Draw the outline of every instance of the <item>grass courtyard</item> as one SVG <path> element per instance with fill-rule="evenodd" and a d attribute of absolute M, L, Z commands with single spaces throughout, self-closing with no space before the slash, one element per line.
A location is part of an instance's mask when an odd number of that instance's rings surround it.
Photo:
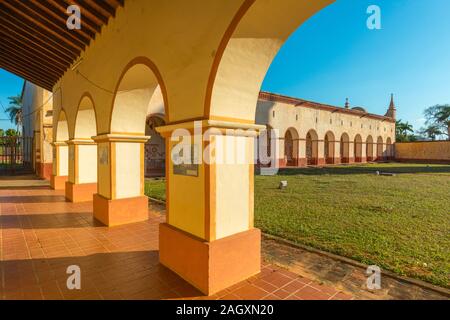
<path fill-rule="evenodd" d="M 283 170 L 276 176 L 255 176 L 255 223 L 263 232 L 357 260 L 367 264 L 374 264 L 402 275 L 418 278 L 445 287 L 450 288 L 450 166 L 442 165 L 391 164 L 373 164 L 324 168 L 311 168 Z M 165 201 L 165 180 L 147 180 L 145 190 L 147 195 Z M 376 176 L 375 171 L 397 173 L 397 176 Z M 284 190 L 278 189 L 279 181 L 288 180 L 288 188 Z"/>

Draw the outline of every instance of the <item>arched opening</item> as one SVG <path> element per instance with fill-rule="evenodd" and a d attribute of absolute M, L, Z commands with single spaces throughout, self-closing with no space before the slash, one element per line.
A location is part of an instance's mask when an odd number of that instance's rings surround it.
<path fill-rule="evenodd" d="M 392 141 L 390 137 L 388 137 L 386 141 L 386 159 L 388 160 L 392 160 L 394 157 L 394 147 L 392 143 Z"/>
<path fill-rule="evenodd" d="M 97 135 L 96 117 L 94 105 L 92 98 L 87 94 L 82 97 L 78 106 L 78 109 L 76 117 L 74 139 L 85 139 L 90 140 Z"/>
<path fill-rule="evenodd" d="M 325 136 L 324 141 L 324 155 L 326 163 L 327 164 L 334 164 L 335 162 L 335 136 L 333 132 L 329 131 L 328 131 Z"/>
<path fill-rule="evenodd" d="M 97 192 L 97 144 L 93 139 L 97 134 L 97 124 L 94 103 L 89 93 L 82 96 L 78 106 L 75 124 L 74 138 L 69 141 L 69 173 L 68 182 L 66 185 L 66 198 L 72 202 L 92 201 L 92 196 Z"/>
<path fill-rule="evenodd" d="M 307 164 L 310 165 L 318 165 L 318 136 L 315 130 L 311 130 L 307 133 L 306 138 L 306 154 Z"/>
<path fill-rule="evenodd" d="M 148 200 L 144 193 L 145 179 L 145 144 L 150 137 L 145 136 L 146 130 L 146 122 L 148 111 L 155 93 L 161 88 L 162 101 L 166 102 L 165 87 L 160 79 L 162 79 L 155 65 L 149 60 L 145 58 L 137 58 L 127 65 L 117 84 L 113 104 L 110 125 L 110 133 L 97 136 L 95 140 L 98 145 L 98 193 L 94 197 L 94 215 L 96 219 L 109 226 L 148 220 Z M 167 102 L 162 104 L 167 107 Z"/>
<path fill-rule="evenodd" d="M 150 138 L 145 145 L 145 177 L 161 177 L 165 176 L 165 162 L 166 154 L 165 139 L 161 135 L 156 129 L 157 128 L 165 125 L 164 116 L 162 115 L 152 115 L 147 118 L 146 129 L 146 136 L 149 136 Z"/>
<path fill-rule="evenodd" d="M 340 140 L 340 151 L 341 163 L 348 163 L 350 162 L 349 153 L 349 137 L 347 133 L 343 133 Z"/>
<path fill-rule="evenodd" d="M 377 161 L 383 161 L 384 159 L 384 150 L 383 139 L 380 135 L 377 140 Z"/>
<path fill-rule="evenodd" d="M 68 123 L 65 111 L 62 109 L 59 114 L 57 123 L 56 128 L 56 137 L 55 141 L 58 142 L 65 142 L 69 140 L 69 134 Z"/>
<path fill-rule="evenodd" d="M 128 68 L 122 77 L 116 90 L 111 119 L 110 131 L 112 134 L 117 133 L 121 134 L 124 133 L 134 135 L 145 135 L 147 114 L 151 103 L 156 103 L 152 101 L 153 97 L 162 93 L 159 84 L 159 74 L 154 72 L 154 67 L 151 62 L 144 60 L 147 63 L 137 63 Z"/>
<path fill-rule="evenodd" d="M 354 152 L 355 162 L 359 163 L 363 162 L 362 155 L 362 140 L 361 135 L 357 134 L 355 137 L 354 142 Z"/>
<path fill-rule="evenodd" d="M 66 181 L 68 180 L 69 168 L 68 164 L 69 160 L 69 154 L 67 142 L 69 139 L 69 130 L 67 118 L 65 111 L 61 109 L 57 118 L 55 138 L 53 145 L 53 173 L 51 179 L 51 187 L 56 190 L 64 190 Z"/>
<path fill-rule="evenodd" d="M 369 135 L 366 140 L 366 153 L 367 161 L 373 161 L 374 159 L 374 151 L 373 140 L 372 136 Z"/>
<path fill-rule="evenodd" d="M 286 165 L 287 166 L 298 166 L 298 146 L 299 138 L 298 133 L 294 128 L 290 128 L 286 131 L 284 139 L 284 154 Z"/>

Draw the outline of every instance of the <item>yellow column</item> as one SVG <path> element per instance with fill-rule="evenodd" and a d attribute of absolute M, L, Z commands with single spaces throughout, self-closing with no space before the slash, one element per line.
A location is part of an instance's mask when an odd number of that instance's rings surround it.
<path fill-rule="evenodd" d="M 68 147 L 66 142 L 61 142 L 56 142 L 52 143 L 53 149 L 53 173 L 51 177 L 51 187 L 55 190 L 65 190 L 65 184 L 68 179 Z"/>
<path fill-rule="evenodd" d="M 157 128 L 166 137 L 167 219 L 167 223 L 160 225 L 160 262 L 178 274 L 205 294 L 213 294 L 260 272 L 260 231 L 254 228 L 254 200 L 253 196 L 254 182 L 254 144 L 257 130 L 262 129 L 260 126 L 212 121 L 203 121 L 203 129 L 198 132 L 194 130 L 192 122 Z M 202 159 L 200 164 L 180 165 L 175 163 L 171 153 L 182 145 L 193 151 L 192 159 Z M 184 129 L 185 133 L 179 142 L 172 140 L 172 134 L 178 129 Z M 253 129 L 253 132 L 235 132 L 230 135 L 224 135 L 226 129 L 240 129 Z M 204 130 L 215 130 L 206 140 L 202 139 Z M 224 149 L 234 145 L 235 149 Z M 211 158 L 216 160 L 206 161 Z"/>
<path fill-rule="evenodd" d="M 71 202 L 93 201 L 93 196 L 97 191 L 97 145 L 92 139 L 75 139 L 68 141 L 69 155 L 69 175 L 65 191 L 67 200 Z"/>
<path fill-rule="evenodd" d="M 113 226 L 147 220 L 148 216 L 148 200 L 144 193 L 144 146 L 149 137 L 141 135 L 129 135 L 107 134 L 94 137 L 94 141 L 97 143 L 98 163 L 98 193 L 94 195 L 94 218 L 108 226 Z"/>

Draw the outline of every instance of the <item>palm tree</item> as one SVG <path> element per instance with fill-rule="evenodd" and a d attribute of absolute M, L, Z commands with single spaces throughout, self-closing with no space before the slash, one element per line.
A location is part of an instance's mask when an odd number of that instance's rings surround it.
<path fill-rule="evenodd" d="M 427 124 L 433 126 L 439 127 L 441 131 L 441 135 L 446 134 L 450 140 L 450 107 L 449 103 L 444 105 L 437 105 L 427 108 L 424 113 L 427 120 Z"/>
<path fill-rule="evenodd" d="M 9 106 L 5 111 L 10 114 L 9 115 L 11 122 L 14 122 L 17 127 L 17 132 L 19 132 L 21 125 L 22 127 L 23 119 L 22 96 L 18 95 L 16 96 L 9 97 L 7 98 L 11 101 L 9 102 Z"/>
<path fill-rule="evenodd" d="M 413 126 L 407 122 L 402 122 L 402 120 L 397 120 L 396 123 L 396 140 L 400 142 L 404 142 L 409 140 L 409 136 L 408 133 L 414 133 Z"/>

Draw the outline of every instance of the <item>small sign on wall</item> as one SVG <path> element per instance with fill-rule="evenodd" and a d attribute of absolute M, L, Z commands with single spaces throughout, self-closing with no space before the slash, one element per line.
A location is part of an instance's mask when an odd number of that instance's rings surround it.
<path fill-rule="evenodd" d="M 199 149 L 197 145 L 184 145 L 182 146 L 177 146 L 177 149 L 180 148 L 180 152 L 176 152 L 172 149 L 173 171 L 174 175 L 181 175 L 185 176 L 198 177 L 199 171 L 198 158 L 199 160 Z M 190 154 L 184 154 L 185 150 L 190 150 Z"/>

